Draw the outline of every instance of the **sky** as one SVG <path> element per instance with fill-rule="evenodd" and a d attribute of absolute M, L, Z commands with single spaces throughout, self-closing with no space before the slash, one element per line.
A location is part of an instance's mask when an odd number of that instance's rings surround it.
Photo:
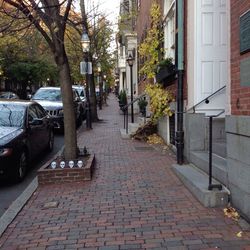
<path fill-rule="evenodd" d="M 98 12 L 100 12 L 104 14 L 107 18 L 112 23 L 114 32 L 114 38 L 115 40 L 115 35 L 118 30 L 118 18 L 119 14 L 120 0 L 86 0 L 86 10 L 87 14 L 90 10 L 93 10 L 93 5 L 96 6 L 98 6 Z M 116 46 L 115 41 L 113 41 L 110 49 L 112 51 L 114 50 Z"/>
<path fill-rule="evenodd" d="M 100 12 L 104 13 L 107 18 L 108 19 L 116 26 L 118 21 L 119 10 L 120 0 L 86 0 L 87 8 L 93 9 L 93 5 L 98 6 L 99 6 L 98 9 Z M 117 30 L 117 27 L 116 27 L 113 28 Z"/>

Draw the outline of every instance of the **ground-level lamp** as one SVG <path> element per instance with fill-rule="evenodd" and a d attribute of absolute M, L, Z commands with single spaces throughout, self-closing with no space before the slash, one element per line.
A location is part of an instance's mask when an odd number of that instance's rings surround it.
<path fill-rule="evenodd" d="M 134 123 L 134 116 L 133 101 L 133 67 L 134 59 L 130 53 L 126 60 L 130 68 L 130 81 L 131 97 L 131 122 Z"/>
<path fill-rule="evenodd" d="M 92 128 L 91 119 L 90 99 L 89 96 L 89 56 L 90 44 L 90 40 L 88 35 L 85 29 L 84 30 L 81 39 L 82 51 L 83 49 L 84 56 L 85 68 L 84 72 L 86 76 L 86 125 L 87 129 L 91 129 Z"/>

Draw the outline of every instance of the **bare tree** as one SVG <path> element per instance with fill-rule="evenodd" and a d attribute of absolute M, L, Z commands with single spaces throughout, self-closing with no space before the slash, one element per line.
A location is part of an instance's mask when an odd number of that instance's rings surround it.
<path fill-rule="evenodd" d="M 3 24 L 0 28 L 0 32 L 13 32 L 25 30 L 32 25 L 40 32 L 48 44 L 54 57 L 55 62 L 58 68 L 60 84 L 62 92 L 62 97 L 64 109 L 65 141 L 65 148 L 64 155 L 66 159 L 75 158 L 77 157 L 76 125 L 74 112 L 72 90 L 72 85 L 69 64 L 65 49 L 64 41 L 66 25 L 69 17 L 69 13 L 72 5 L 72 0 L 42 0 L 38 1 L 34 0 L 3 0 L 0 9 L 2 13 L 9 17 L 10 22 Z M 20 27 L 15 26 L 15 20 L 24 20 L 24 24 Z"/>

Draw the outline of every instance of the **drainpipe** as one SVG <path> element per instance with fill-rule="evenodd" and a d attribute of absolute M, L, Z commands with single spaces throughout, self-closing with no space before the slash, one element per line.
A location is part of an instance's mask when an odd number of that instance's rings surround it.
<path fill-rule="evenodd" d="M 182 165 L 184 160 L 183 152 L 184 148 L 184 141 L 183 120 L 183 87 L 184 65 L 184 1 L 182 0 L 177 0 L 176 3 L 177 16 L 176 23 L 177 31 L 178 29 L 177 39 L 176 44 L 177 42 L 177 73 L 178 77 L 177 88 L 177 125 L 176 138 L 177 158 L 177 163 L 181 165 Z"/>

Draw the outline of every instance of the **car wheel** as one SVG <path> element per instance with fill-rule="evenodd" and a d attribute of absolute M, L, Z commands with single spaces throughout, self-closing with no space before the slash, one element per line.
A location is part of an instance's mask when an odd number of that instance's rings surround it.
<path fill-rule="evenodd" d="M 53 149 L 54 145 L 54 133 L 55 132 L 51 131 L 49 136 L 49 140 L 47 145 L 47 149 L 50 153 Z"/>
<path fill-rule="evenodd" d="M 28 156 L 26 151 L 22 151 L 19 157 L 18 161 L 18 165 L 16 171 L 16 180 L 19 182 L 23 180 L 26 174 L 28 165 Z"/>

